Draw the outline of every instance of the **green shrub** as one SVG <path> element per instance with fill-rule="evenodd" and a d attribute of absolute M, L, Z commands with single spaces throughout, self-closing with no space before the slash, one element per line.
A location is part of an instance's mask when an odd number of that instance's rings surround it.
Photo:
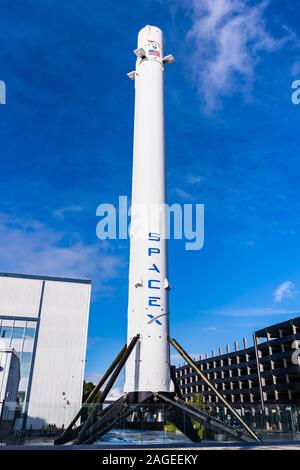
<path fill-rule="evenodd" d="M 170 424 L 169 422 L 165 424 L 164 427 L 164 431 L 169 432 L 176 432 L 177 429 L 175 425 L 171 423 Z"/>

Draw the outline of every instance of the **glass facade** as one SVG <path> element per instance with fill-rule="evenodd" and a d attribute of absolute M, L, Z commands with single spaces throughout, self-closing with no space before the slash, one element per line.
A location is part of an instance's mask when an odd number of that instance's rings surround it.
<path fill-rule="evenodd" d="M 18 396 L 19 402 L 21 404 L 25 401 L 28 385 L 32 363 L 32 358 L 37 322 L 33 321 L 6 319 L 0 317 L 0 347 L 9 348 L 13 348 L 18 354 L 20 358 L 21 377 Z"/>

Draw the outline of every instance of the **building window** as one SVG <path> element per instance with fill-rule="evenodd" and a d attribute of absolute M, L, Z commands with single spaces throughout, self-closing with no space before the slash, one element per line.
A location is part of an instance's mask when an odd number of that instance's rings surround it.
<path fill-rule="evenodd" d="M 16 320 L 8 320 L 0 318 L 0 341 L 3 337 L 5 347 L 14 349 L 20 355 L 20 369 L 21 375 L 19 387 L 18 397 L 20 405 L 26 398 L 27 390 L 31 367 L 33 347 L 34 347 L 34 340 L 36 332 L 36 321 Z"/>
<path fill-rule="evenodd" d="M 21 358 L 21 362 L 25 364 L 30 364 L 32 356 L 32 353 L 30 352 L 22 352 Z"/>
<path fill-rule="evenodd" d="M 5 325 L 1 327 L 0 332 L 0 337 L 6 339 L 10 339 L 12 335 L 12 328 L 9 326 L 5 326 Z"/>
<path fill-rule="evenodd" d="M 12 337 L 18 339 L 22 339 L 24 336 L 24 328 L 22 327 L 14 326 L 13 329 Z"/>
<path fill-rule="evenodd" d="M 29 338 L 34 338 L 36 329 L 32 327 L 26 327 L 25 333 L 25 337 L 26 339 Z"/>

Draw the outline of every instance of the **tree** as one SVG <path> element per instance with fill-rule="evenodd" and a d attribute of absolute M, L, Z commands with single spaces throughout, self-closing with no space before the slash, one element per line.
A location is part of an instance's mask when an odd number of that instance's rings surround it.
<path fill-rule="evenodd" d="M 204 395 L 200 393 L 197 393 L 193 395 L 191 399 L 188 403 L 194 407 L 195 408 L 206 412 L 207 413 L 211 413 L 211 410 L 209 406 L 205 401 L 205 399 Z"/>
<path fill-rule="evenodd" d="M 199 410 L 201 410 L 209 414 L 211 414 L 211 410 L 209 406 L 205 401 L 205 399 L 204 395 L 200 393 L 197 393 L 193 395 L 191 399 L 188 403 L 195 408 Z M 208 437 L 208 434 L 206 428 L 196 420 L 192 419 L 193 424 L 194 428 L 198 430 L 198 433 L 199 437 L 203 438 Z"/>
<path fill-rule="evenodd" d="M 84 381 L 83 384 L 83 389 L 82 402 L 84 403 L 87 399 L 90 394 L 94 389 L 95 387 L 94 383 L 90 381 L 88 382 Z M 93 403 L 94 403 L 98 402 L 101 396 L 101 391 L 98 391 L 96 395 L 93 399 Z"/>

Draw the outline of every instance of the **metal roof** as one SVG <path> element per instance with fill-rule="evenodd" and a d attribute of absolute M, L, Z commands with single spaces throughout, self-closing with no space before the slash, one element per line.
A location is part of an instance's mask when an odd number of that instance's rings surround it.
<path fill-rule="evenodd" d="M 25 279 L 32 279 L 46 281 L 52 281 L 65 282 L 76 283 L 91 284 L 92 282 L 91 280 L 87 279 L 80 279 L 70 278 L 60 277 L 46 276 L 32 275 L 26 274 L 6 273 L 1 273 L 0 271 L 0 277 L 7 277 Z"/>

